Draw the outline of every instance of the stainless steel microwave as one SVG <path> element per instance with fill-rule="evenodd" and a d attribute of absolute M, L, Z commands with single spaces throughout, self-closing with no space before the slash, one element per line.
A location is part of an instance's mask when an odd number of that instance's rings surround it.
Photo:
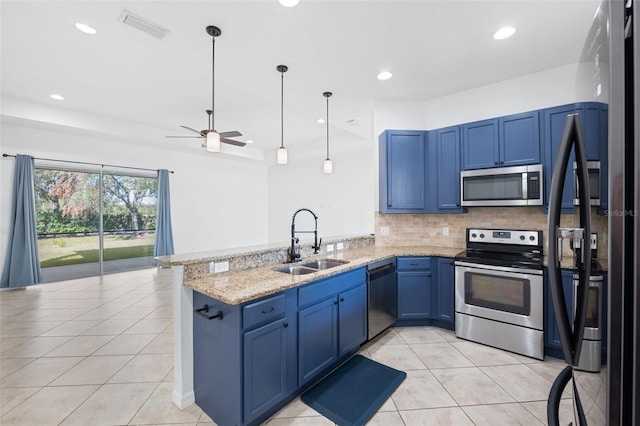
<path fill-rule="evenodd" d="M 462 171 L 460 183 L 461 187 L 461 206 L 537 206 L 543 204 L 543 168 L 542 164 L 533 165 L 495 168 Z"/>
<path fill-rule="evenodd" d="M 587 161 L 588 174 L 590 194 L 590 206 L 600 206 L 601 202 L 601 190 L 600 167 L 600 161 Z M 576 174 L 577 164 L 575 161 L 573 166 L 574 172 L 574 190 L 575 192 L 574 205 L 579 205 L 578 192 L 579 194 L 578 180 Z"/>

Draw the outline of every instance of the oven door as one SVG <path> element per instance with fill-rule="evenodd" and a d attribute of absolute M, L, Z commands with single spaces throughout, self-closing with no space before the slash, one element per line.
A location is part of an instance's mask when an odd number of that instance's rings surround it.
<path fill-rule="evenodd" d="M 456 312 L 539 330 L 543 330 L 543 279 L 541 270 L 534 270 L 469 263 L 458 260 L 455 264 L 455 298 Z"/>

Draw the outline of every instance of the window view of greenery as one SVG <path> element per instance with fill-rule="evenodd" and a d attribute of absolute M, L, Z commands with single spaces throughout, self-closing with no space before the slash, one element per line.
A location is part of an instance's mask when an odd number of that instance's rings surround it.
<path fill-rule="evenodd" d="M 58 170 L 36 169 L 35 176 L 36 209 L 39 255 L 42 268 L 99 261 L 100 174 Z M 156 219 L 156 201 L 157 179 L 117 175 L 103 175 L 103 261 L 148 257 L 153 255 L 154 238 Z"/>

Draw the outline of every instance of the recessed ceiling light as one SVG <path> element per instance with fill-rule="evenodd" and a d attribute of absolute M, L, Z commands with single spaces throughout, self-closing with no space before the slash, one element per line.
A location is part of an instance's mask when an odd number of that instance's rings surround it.
<path fill-rule="evenodd" d="M 97 30 L 92 27 L 86 24 L 80 23 L 76 23 L 75 25 L 77 29 L 87 34 L 92 34 L 90 35 L 96 34 Z"/>
<path fill-rule="evenodd" d="M 293 7 L 299 4 L 299 0 L 278 0 L 280 4 L 286 7 Z"/>
<path fill-rule="evenodd" d="M 64 97 L 62 95 L 58 94 L 51 94 L 50 97 L 51 98 L 55 100 L 64 100 Z"/>
<path fill-rule="evenodd" d="M 318 118 L 317 121 L 318 124 L 324 124 L 325 122 L 326 121 L 322 118 Z"/>
<path fill-rule="evenodd" d="M 392 73 L 387 71 L 382 71 L 384 72 L 380 72 L 377 76 L 377 79 L 382 80 L 387 80 L 391 78 L 392 77 Z"/>
<path fill-rule="evenodd" d="M 493 36 L 494 39 L 499 40 L 505 39 L 512 36 L 515 32 L 517 30 L 513 27 L 508 26 L 500 29 L 496 32 Z"/>

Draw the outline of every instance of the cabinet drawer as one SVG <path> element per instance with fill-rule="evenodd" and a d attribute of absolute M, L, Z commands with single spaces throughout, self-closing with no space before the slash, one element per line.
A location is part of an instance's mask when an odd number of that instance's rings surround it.
<path fill-rule="evenodd" d="M 244 330 L 258 325 L 263 324 L 276 319 L 284 314 L 286 309 L 286 294 L 281 294 L 276 296 L 247 305 L 243 307 L 243 324 Z"/>
<path fill-rule="evenodd" d="M 324 279 L 318 281 L 310 284 L 299 289 L 298 298 L 298 303 L 300 307 L 323 300 L 329 297 L 334 296 L 343 291 L 365 283 L 366 277 L 365 268 L 361 268 L 347 272 Z"/>
<path fill-rule="evenodd" d="M 401 257 L 397 259 L 397 270 L 422 270 L 431 269 L 431 257 Z"/>

